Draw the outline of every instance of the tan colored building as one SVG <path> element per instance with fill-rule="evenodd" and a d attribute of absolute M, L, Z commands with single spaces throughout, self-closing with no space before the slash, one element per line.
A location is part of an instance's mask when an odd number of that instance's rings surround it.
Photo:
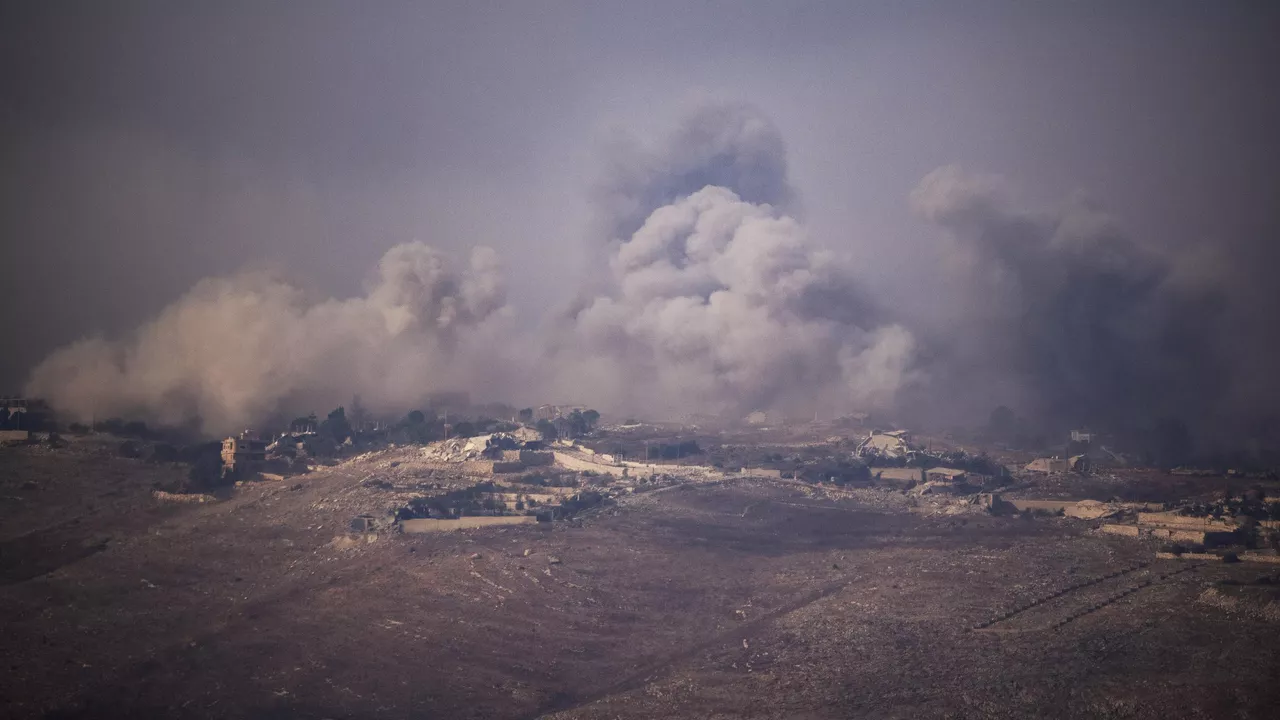
<path fill-rule="evenodd" d="M 266 443 L 247 431 L 239 436 L 226 437 L 223 442 L 221 455 L 225 473 L 252 472 L 262 467 L 266 458 Z"/>

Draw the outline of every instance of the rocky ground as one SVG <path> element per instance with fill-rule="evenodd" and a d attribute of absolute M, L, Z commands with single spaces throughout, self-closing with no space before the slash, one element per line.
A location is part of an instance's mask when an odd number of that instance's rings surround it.
<path fill-rule="evenodd" d="M 283 481 L 246 485 L 210 504 L 159 503 L 150 492 L 181 469 L 113 457 L 107 448 L 82 443 L 67 449 L 0 448 L 0 717 L 598 718 L 1041 717 L 1274 717 L 1280 701 L 1276 619 L 1264 612 L 1241 612 L 1243 586 L 1263 588 L 1257 567 L 1156 562 L 1150 548 L 1131 540 L 1096 535 L 1087 521 L 915 512 L 904 499 L 881 503 L 853 494 L 837 498 L 763 480 L 680 486 L 635 496 L 569 523 L 339 542 L 353 514 L 380 510 L 387 492 L 411 492 L 412 477 L 350 464 Z M 369 481 L 377 473 L 394 476 L 391 490 Z"/>

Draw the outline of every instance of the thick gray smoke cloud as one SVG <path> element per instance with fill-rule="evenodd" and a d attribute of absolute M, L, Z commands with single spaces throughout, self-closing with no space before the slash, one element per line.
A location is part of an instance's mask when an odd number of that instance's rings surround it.
<path fill-rule="evenodd" d="M 312 302 L 296 287 L 266 275 L 253 273 L 204 280 L 126 340 L 113 341 L 97 338 L 82 340 L 54 353 L 34 370 L 26 392 L 49 400 L 59 411 L 79 420 L 121 415 L 174 425 L 196 422 L 208 433 L 225 433 L 282 413 L 329 409 L 359 393 L 371 409 L 404 410 L 415 406 L 427 392 L 470 381 L 457 357 L 489 339 L 485 324 L 498 319 L 506 299 L 498 255 L 488 248 L 475 247 L 465 271 L 451 270 L 442 254 L 419 242 L 392 247 L 381 260 L 376 281 L 364 297 Z"/>
<path fill-rule="evenodd" d="M 596 247 L 603 250 L 571 310 L 550 318 L 543 328 L 517 330 L 504 321 L 505 294 L 497 254 L 477 247 L 466 271 L 451 271 L 441 255 L 418 242 L 393 248 L 382 260 L 378 280 L 364 298 L 311 301 L 295 287 L 258 273 L 206 280 L 125 341 L 88 339 L 58 351 L 36 369 L 27 390 L 75 417 L 140 416 L 169 424 L 198 420 L 208 432 L 221 432 L 288 413 L 331 408 L 358 393 L 371 409 L 392 413 L 411 409 L 432 389 L 464 389 L 511 401 L 579 400 L 609 411 L 672 418 L 695 414 L 742 414 L 758 408 L 799 415 L 895 408 L 911 420 L 978 421 L 998 403 L 1049 424 L 1141 429 L 1164 417 L 1207 418 L 1220 408 L 1235 372 L 1218 351 L 1224 304 L 1219 278 L 1129 240 L 1106 217 L 1077 203 L 1049 212 L 1023 211 L 1007 200 L 1001 181 L 945 166 L 929 174 L 910 195 L 915 211 L 947 232 L 941 248 L 953 273 L 917 291 L 934 295 L 932 316 L 906 323 L 869 300 L 852 279 L 851 268 L 813 244 L 795 215 L 784 144 L 775 127 L 748 106 L 704 107 L 684 121 L 664 143 L 630 145 L 614 157 L 599 196 Z"/>
<path fill-rule="evenodd" d="M 774 124 L 755 108 L 744 104 L 713 104 L 698 107 L 682 120 L 675 132 L 658 144 L 643 143 L 632 138 L 620 139 L 609 159 L 610 167 L 597 191 L 597 201 L 604 219 L 604 231 L 610 239 L 628 239 L 653 211 L 708 186 L 729 188 L 747 202 L 789 209 L 796 196 L 788 181 L 785 141 Z"/>
<path fill-rule="evenodd" d="M 1193 421 L 1213 411 L 1222 398 L 1227 374 L 1214 342 L 1224 302 L 1212 277 L 1177 267 L 1170 259 L 1125 237 L 1107 217 L 1077 203 L 1051 212 L 1038 213 L 1017 209 L 1008 201 L 999 178 L 968 174 L 955 167 L 943 167 L 927 175 L 910 196 L 917 213 L 948 231 L 963 291 L 948 303 L 942 351 L 930 369 L 935 391 L 975 389 L 991 392 L 988 407 L 1007 401 L 1031 416 L 1055 425 L 1086 424 L 1113 429 L 1145 428 L 1164 417 L 1178 417 Z"/>
<path fill-rule="evenodd" d="M 584 281 L 577 310 L 542 334 L 500 335 L 495 317 L 506 299 L 495 253 L 478 248 L 466 273 L 451 272 L 440 255 L 419 243 L 395 247 L 382 259 L 379 281 L 364 298 L 310 302 L 294 286 L 257 274 L 205 280 L 126 341 L 84 340 L 55 353 L 34 371 L 28 389 L 75 418 L 136 415 L 171 424 L 198 420 L 207 432 L 221 432 L 287 413 L 334 406 L 356 393 L 374 411 L 406 411 L 432 389 L 466 388 L 528 403 L 551 397 L 580 399 L 610 411 L 652 413 L 659 417 L 765 409 L 834 412 L 889 405 L 898 389 L 911 380 L 912 336 L 901 326 L 884 323 L 833 258 L 811 247 L 799 222 L 781 211 L 792 200 L 782 139 L 772 124 L 748 107 L 735 105 L 702 108 L 684 121 L 665 144 L 632 147 L 615 158 L 599 204 L 609 250 L 601 271 Z M 524 357 L 506 357 L 501 347 L 525 347 Z"/>
<path fill-rule="evenodd" d="M 556 365 L 569 371 L 572 381 L 562 384 L 609 406 L 669 417 L 687 413 L 747 412 L 756 408 L 801 412 L 834 412 L 885 406 L 910 378 L 913 337 L 901 326 L 872 324 L 875 315 L 859 298 L 847 276 L 829 255 L 810 248 L 801 225 L 768 205 L 749 203 L 727 188 L 711 186 L 653 211 L 632 237 L 617 246 L 609 259 L 610 287 L 578 312 L 563 335 Z"/>
<path fill-rule="evenodd" d="M 844 412 L 888 406 L 899 389 L 913 382 L 914 337 L 904 328 L 887 322 L 835 258 L 815 248 L 794 213 L 796 198 L 788 179 L 785 143 L 776 127 L 756 109 L 742 103 L 699 107 L 660 143 L 631 142 L 617 147 L 598 193 L 599 226 L 608 250 L 562 323 L 551 332 L 554 340 L 547 362 L 549 384 L 559 396 L 585 398 L 610 410 L 670 418 L 698 414 L 742 414 L 759 408 L 798 414 Z"/>

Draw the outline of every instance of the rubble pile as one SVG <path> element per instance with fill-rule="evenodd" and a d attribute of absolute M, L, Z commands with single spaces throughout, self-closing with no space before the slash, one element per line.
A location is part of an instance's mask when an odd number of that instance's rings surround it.
<path fill-rule="evenodd" d="M 420 455 L 422 459 L 437 462 L 462 462 L 501 458 L 502 451 L 523 449 L 528 443 L 540 441 L 541 436 L 535 431 L 522 428 L 512 433 L 497 433 L 466 438 L 456 438 L 433 442 L 422 448 Z"/>

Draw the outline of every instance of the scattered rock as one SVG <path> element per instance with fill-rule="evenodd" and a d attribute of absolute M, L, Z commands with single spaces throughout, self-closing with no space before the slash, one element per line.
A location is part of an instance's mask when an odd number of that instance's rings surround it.
<path fill-rule="evenodd" d="M 482 558 L 482 555 L 479 553 L 474 553 L 470 555 L 470 559 L 473 560 L 477 560 Z"/>
<path fill-rule="evenodd" d="M 562 563 L 561 559 L 557 556 L 548 556 L 548 563 L 551 565 L 558 565 Z"/>
<path fill-rule="evenodd" d="M 525 548 L 522 555 L 526 557 L 531 555 L 532 553 L 531 549 Z"/>

